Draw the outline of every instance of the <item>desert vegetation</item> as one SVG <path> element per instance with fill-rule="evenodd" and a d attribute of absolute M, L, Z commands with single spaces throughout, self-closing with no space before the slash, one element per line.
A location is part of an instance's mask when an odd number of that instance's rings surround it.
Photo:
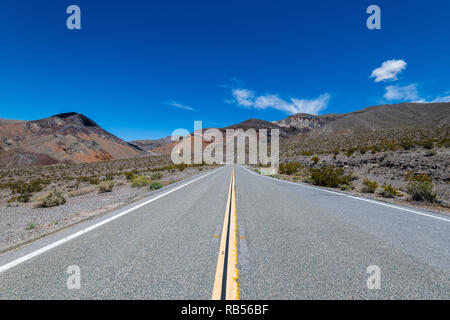
<path fill-rule="evenodd" d="M 66 199 L 62 191 L 60 190 L 55 189 L 47 193 L 39 199 L 38 204 L 40 207 L 47 208 L 61 205 L 65 203 L 66 203 Z"/>
<path fill-rule="evenodd" d="M 350 148 L 344 151 L 332 150 L 329 154 L 315 152 L 312 157 L 310 152 L 300 152 L 305 154 L 288 159 L 284 153 L 278 172 L 280 178 L 314 184 L 320 186 L 352 191 L 374 197 L 419 203 L 438 205 L 442 207 L 450 207 L 450 173 L 448 169 L 450 162 L 450 148 L 445 146 L 439 147 L 439 142 L 434 141 L 430 150 L 426 142 L 420 146 L 410 141 L 402 140 L 401 150 L 393 144 L 382 147 L 368 148 Z M 317 154 L 321 154 L 320 158 Z"/>
<path fill-rule="evenodd" d="M 194 165 L 173 165 L 168 156 L 148 156 L 136 158 L 83 164 L 61 165 L 38 167 L 30 167 L 19 169 L 0 169 L 0 211 L 3 222 L 0 226 L 0 253 L 13 245 L 38 237 L 67 226 L 121 207 L 133 201 L 143 198 L 150 192 L 191 176 L 215 167 L 204 164 Z"/>
<path fill-rule="evenodd" d="M 279 166 L 278 172 L 281 174 L 294 175 L 304 169 L 304 166 L 299 163 L 295 161 L 291 161 L 293 162 L 284 163 L 280 163 Z"/>
<path fill-rule="evenodd" d="M 370 179 L 366 178 L 363 181 L 364 188 L 363 186 L 362 191 L 362 192 L 367 193 L 375 193 L 378 187 L 378 183 L 375 181 L 371 181 Z"/>
<path fill-rule="evenodd" d="M 325 165 L 319 168 L 309 168 L 309 173 L 310 181 L 314 184 L 320 186 L 335 188 L 345 185 L 350 186 L 352 179 L 352 174 L 345 174 L 343 168 L 335 168 L 333 165 L 329 166 Z"/>
<path fill-rule="evenodd" d="M 106 180 L 108 181 L 103 181 L 99 183 L 98 188 L 98 192 L 101 193 L 112 192 L 113 188 L 114 188 L 115 182 L 111 180 Z"/>
<path fill-rule="evenodd" d="M 437 195 L 434 191 L 434 186 L 431 179 L 428 175 L 424 174 L 415 174 L 409 170 L 405 175 L 408 182 L 407 190 L 412 200 L 417 201 L 422 201 L 433 202 L 437 199 Z"/>
<path fill-rule="evenodd" d="M 355 134 L 328 136 L 325 140 L 321 137 L 308 137 L 308 139 L 298 139 L 294 138 L 288 139 L 285 143 L 280 146 L 280 152 L 283 157 L 290 158 L 297 156 L 308 156 L 324 154 L 337 154 L 341 153 L 348 157 L 358 154 L 364 154 L 368 152 L 374 154 L 385 151 L 396 151 L 416 149 L 423 149 L 430 150 L 434 148 L 450 148 L 450 130 L 448 127 L 440 128 L 415 128 L 387 129 L 380 129 L 376 131 L 361 131 Z"/>
<path fill-rule="evenodd" d="M 380 195 L 381 195 L 386 198 L 394 198 L 399 195 L 399 190 L 392 186 L 392 184 L 383 183 L 382 190 L 381 189 Z"/>
<path fill-rule="evenodd" d="M 447 125 L 434 127 L 402 126 L 390 128 L 379 128 L 372 130 L 361 127 L 354 127 L 348 130 L 344 128 L 339 133 L 311 134 L 290 137 L 282 141 L 280 145 L 280 175 L 292 176 L 292 180 L 301 181 L 318 185 L 354 191 L 372 197 L 381 197 L 387 199 L 402 200 L 450 208 L 450 127 Z M 345 178 L 345 183 L 339 180 L 339 176 L 348 176 L 352 179 Z"/>
<path fill-rule="evenodd" d="M 9 204 L 34 202 L 46 207 L 54 203 L 64 204 L 64 201 L 58 201 L 60 193 L 64 198 L 75 197 L 93 192 L 104 193 L 112 192 L 117 183 L 130 185 L 132 187 L 147 187 L 151 190 L 155 190 L 171 182 L 169 177 L 177 172 L 182 172 L 188 168 L 192 168 L 199 171 L 206 165 L 202 164 L 193 165 L 181 164 L 176 165 L 171 162 L 169 156 L 148 156 L 119 160 L 91 163 L 20 168 L 16 169 L 0 169 L 0 203 Z M 168 181 L 162 181 L 167 177 Z"/>

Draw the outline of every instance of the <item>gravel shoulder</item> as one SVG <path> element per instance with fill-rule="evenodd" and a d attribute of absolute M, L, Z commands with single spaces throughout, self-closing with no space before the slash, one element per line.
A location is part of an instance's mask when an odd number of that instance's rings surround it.
<path fill-rule="evenodd" d="M 352 176 L 351 186 L 342 190 L 355 195 L 363 195 L 364 197 L 436 211 L 450 213 L 450 148 L 435 148 L 431 150 L 416 148 L 411 150 L 393 151 L 385 151 L 374 154 L 370 152 L 362 153 L 358 151 L 351 154 L 340 153 L 335 155 L 331 154 L 320 154 L 312 156 L 299 155 L 294 157 L 282 157 L 281 162 L 287 163 L 292 162 L 297 162 L 307 169 L 325 166 L 331 166 L 344 169 L 344 173 Z M 411 201 L 407 191 L 408 173 L 424 175 L 430 178 L 433 186 L 433 190 L 436 195 L 436 200 L 432 204 L 423 202 Z M 378 183 L 378 192 L 384 184 L 391 185 L 399 191 L 398 195 L 392 199 L 379 196 L 379 192 L 372 194 L 364 192 L 364 182 L 365 178 Z M 305 174 L 300 173 L 292 175 L 279 175 L 282 179 L 309 183 Z"/>
<path fill-rule="evenodd" d="M 0 228 L 0 254 L 8 251 L 86 220 L 94 218 L 138 200 L 148 195 L 152 191 L 147 187 L 131 187 L 130 182 L 125 179 L 117 181 L 111 192 L 99 193 L 97 186 L 86 185 L 80 187 L 77 191 L 66 194 L 66 201 L 63 205 L 47 208 L 37 207 L 36 202 L 20 203 L 0 203 L 0 215 L 1 219 Z M 188 168 L 182 171 L 165 172 L 163 177 L 159 181 L 165 186 L 188 178 L 201 173 L 209 171 L 213 167 L 199 168 Z"/>

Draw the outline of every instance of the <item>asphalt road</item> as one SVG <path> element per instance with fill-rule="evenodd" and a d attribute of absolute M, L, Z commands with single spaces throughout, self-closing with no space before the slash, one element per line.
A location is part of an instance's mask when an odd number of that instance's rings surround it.
<path fill-rule="evenodd" d="M 235 165 L 235 212 L 238 282 L 240 299 L 373 299 L 450 298 L 450 218 L 420 210 L 387 205 L 313 187 L 285 182 L 257 175 L 240 166 Z M 230 180 L 233 167 L 227 166 L 152 193 L 148 198 L 117 211 L 61 232 L 4 255 L 0 256 L 0 299 L 211 299 L 218 270 L 218 257 L 221 241 L 228 238 L 221 235 L 228 211 L 234 208 L 229 205 Z M 67 289 L 67 278 L 74 276 L 66 272 L 70 265 L 80 269 L 80 289 Z M 378 266 L 380 289 L 368 289 L 367 280 L 372 274 L 367 272 L 368 266 Z"/>

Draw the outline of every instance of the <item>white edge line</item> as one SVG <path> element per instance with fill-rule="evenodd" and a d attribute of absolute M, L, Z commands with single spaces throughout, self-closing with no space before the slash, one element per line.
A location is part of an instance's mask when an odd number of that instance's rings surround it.
<path fill-rule="evenodd" d="M 450 220 L 445 218 L 435 216 L 435 215 L 423 213 L 421 212 L 393 205 L 377 201 L 354 196 L 325 189 L 306 185 L 302 183 L 296 183 L 289 181 L 274 178 L 266 176 L 260 175 L 256 173 L 245 167 L 242 168 L 257 176 L 278 181 L 295 185 L 307 188 L 325 192 L 338 195 L 344 196 L 353 199 L 367 202 L 396 209 L 405 211 L 432 218 L 445 221 L 450 223 Z"/>
<path fill-rule="evenodd" d="M 0 273 L 1 273 L 13 267 L 33 258 L 54 248 L 69 241 L 82 235 L 103 225 L 121 217 L 137 209 L 161 198 L 173 192 L 189 185 L 207 176 L 224 168 L 225 167 L 221 167 L 210 172 L 186 183 L 157 196 L 142 203 L 115 215 L 114 216 L 101 221 L 91 226 L 70 235 L 48 245 L 44 247 L 19 258 L 8 263 L 0 267 Z"/>

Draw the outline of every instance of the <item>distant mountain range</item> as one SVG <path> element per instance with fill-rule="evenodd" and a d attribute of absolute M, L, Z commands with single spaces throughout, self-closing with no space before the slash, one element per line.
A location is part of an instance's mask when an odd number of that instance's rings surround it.
<path fill-rule="evenodd" d="M 350 134 L 361 131 L 375 131 L 379 129 L 415 127 L 437 127 L 450 126 L 450 102 L 443 103 L 406 103 L 390 105 L 382 105 L 369 107 L 355 112 L 340 114 L 313 115 L 301 113 L 292 115 L 287 118 L 277 121 L 270 122 L 256 119 L 251 119 L 229 127 L 232 128 L 268 128 L 266 129 L 278 128 L 282 132 L 281 136 L 294 136 L 307 134 L 317 136 L 323 136 L 341 134 Z"/>
<path fill-rule="evenodd" d="M 169 137 L 155 140 L 140 140 L 127 142 L 105 131 L 93 121 L 80 114 L 72 112 L 53 116 L 45 119 L 30 121 L 8 120 L 0 119 L 0 168 L 9 168 L 62 163 L 73 163 L 92 162 L 135 157 L 144 154 L 168 154 L 174 144 Z M 292 115 L 284 119 L 272 122 L 259 119 L 250 119 L 235 125 L 219 129 L 224 132 L 228 129 L 279 129 L 282 140 L 291 141 L 300 139 L 305 143 L 310 139 L 335 139 L 340 137 L 369 132 L 375 132 L 386 129 L 443 128 L 450 127 L 450 103 L 405 103 L 393 105 L 383 105 L 370 107 L 354 112 L 342 114 L 313 115 L 300 113 Z"/>
<path fill-rule="evenodd" d="M 9 168 L 44 165 L 63 163 L 69 164 L 74 163 L 93 162 L 134 157 L 145 152 L 137 146 L 124 141 L 104 130 L 93 121 L 80 114 L 72 112 L 57 115 L 40 120 L 28 121 L 0 120 L 0 168 Z"/>
<path fill-rule="evenodd" d="M 308 151 L 312 150 L 321 151 L 328 149 L 332 146 L 343 145 L 349 147 L 360 139 L 371 141 L 390 138 L 391 130 L 401 133 L 396 138 L 403 138 L 406 131 L 415 131 L 419 134 L 423 134 L 419 129 L 450 128 L 450 103 L 446 103 L 404 103 L 400 104 L 372 106 L 355 112 L 340 114 L 313 115 L 302 113 L 295 114 L 278 121 L 267 121 L 259 119 L 250 119 L 240 123 L 219 129 L 224 132 L 228 129 L 239 129 L 246 130 L 252 128 L 256 130 L 263 129 L 279 129 L 281 139 L 280 143 L 288 148 L 301 148 Z M 161 154 L 169 154 L 176 142 L 171 142 L 170 137 L 157 140 L 149 140 L 131 141 L 145 150 Z"/>

